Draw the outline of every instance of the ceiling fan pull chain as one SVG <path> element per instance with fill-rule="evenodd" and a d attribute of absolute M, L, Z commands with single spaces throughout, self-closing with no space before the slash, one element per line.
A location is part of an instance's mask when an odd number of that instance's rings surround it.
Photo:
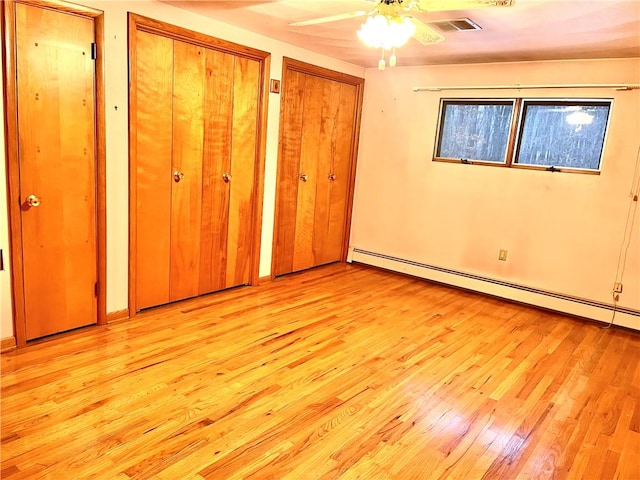
<path fill-rule="evenodd" d="M 389 62 L 389 66 L 391 67 L 395 67 L 397 63 L 396 51 L 396 47 L 393 47 L 392 51 L 392 55 L 390 57 Z"/>
<path fill-rule="evenodd" d="M 384 57 L 385 50 L 382 47 L 382 53 L 381 58 L 378 64 L 378 66 L 379 70 L 384 71 L 386 67 L 386 63 Z"/>

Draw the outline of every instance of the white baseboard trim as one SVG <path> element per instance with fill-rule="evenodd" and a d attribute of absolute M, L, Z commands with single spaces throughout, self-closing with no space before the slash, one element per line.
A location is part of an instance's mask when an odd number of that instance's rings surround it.
<path fill-rule="evenodd" d="M 614 313 L 613 305 L 578 298 L 563 294 L 559 294 L 466 273 L 363 250 L 354 247 L 350 247 L 347 261 L 360 263 L 414 276 L 441 283 L 543 308 L 601 322 L 609 323 Z M 612 324 L 640 331 L 640 311 L 618 307 Z"/>

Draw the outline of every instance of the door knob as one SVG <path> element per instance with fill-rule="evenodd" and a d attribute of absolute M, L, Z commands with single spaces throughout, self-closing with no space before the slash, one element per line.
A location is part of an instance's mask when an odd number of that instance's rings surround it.
<path fill-rule="evenodd" d="M 335 181 L 336 177 L 337 176 L 333 173 L 329 173 L 331 174 L 328 174 L 328 179 L 331 181 Z"/>
<path fill-rule="evenodd" d="M 26 204 L 31 207 L 38 207 L 40 204 L 40 200 L 36 195 L 32 194 L 26 197 Z"/>
<path fill-rule="evenodd" d="M 175 170 L 173 174 L 174 180 L 177 183 L 181 181 L 184 177 L 184 173 L 179 171 L 180 170 Z"/>
<path fill-rule="evenodd" d="M 308 180 L 308 176 L 306 174 L 302 173 L 299 176 L 300 180 L 304 182 L 307 182 Z"/>
<path fill-rule="evenodd" d="M 229 183 L 231 181 L 232 177 L 231 175 L 227 173 L 223 173 L 222 178 L 225 183 Z"/>

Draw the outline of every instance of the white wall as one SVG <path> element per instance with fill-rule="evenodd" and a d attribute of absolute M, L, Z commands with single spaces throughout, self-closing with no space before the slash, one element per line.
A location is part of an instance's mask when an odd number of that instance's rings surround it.
<path fill-rule="evenodd" d="M 0 339 L 13 336 L 12 309 L 12 302 L 10 286 L 11 283 L 9 259 L 9 236 L 7 203 L 6 180 L 6 163 L 4 158 L 5 152 L 4 148 L 0 150 L 0 247 L 3 251 L 4 259 L 4 271 L 0 271 Z M 4 97 L 3 90 L 4 86 L 0 80 L 0 110 L 4 108 Z M 0 128 L 0 143 L 4 145 L 5 128 Z"/>
<path fill-rule="evenodd" d="M 130 2 L 85 0 L 76 3 L 103 10 L 105 14 L 106 116 L 107 186 L 107 312 L 114 312 L 128 308 L 128 118 L 127 11 L 132 12 L 271 53 L 271 78 L 281 79 L 282 59 L 286 56 L 353 75 L 363 77 L 366 71 L 362 68 L 352 65 L 290 45 L 155 1 L 149 0 Z M 269 276 L 271 263 L 280 106 L 280 95 L 270 94 L 267 132 L 262 242 L 260 265 L 260 276 Z M 8 272 L 1 272 L 0 277 L 0 303 L 2 317 L 0 323 L 0 339 L 14 335 L 9 305 L 10 300 L 9 277 Z M 7 212 L 4 203 L 0 209 L 0 245 L 6 249 Z M 0 170 L 0 195 L 5 183 L 4 154 L 3 149 Z"/>
<path fill-rule="evenodd" d="M 414 92 L 414 86 L 551 84 L 640 83 L 640 59 L 580 61 L 414 67 L 367 71 L 351 242 L 353 248 L 597 302 L 611 302 L 611 293 L 630 200 L 629 195 L 640 142 L 640 90 L 616 91 L 611 89 L 525 90 Z M 614 98 L 609 130 L 600 176 L 432 162 L 440 97 L 479 97 L 531 97 Z M 640 311 L 640 215 L 639 211 L 635 220 L 633 241 L 629 249 L 620 305 Z M 497 261 L 500 248 L 509 249 L 508 262 Z M 489 292 L 504 296 L 504 292 L 487 287 Z"/>

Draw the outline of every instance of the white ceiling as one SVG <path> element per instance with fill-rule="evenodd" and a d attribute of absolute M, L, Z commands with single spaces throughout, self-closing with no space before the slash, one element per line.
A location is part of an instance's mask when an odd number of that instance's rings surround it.
<path fill-rule="evenodd" d="M 515 6 L 413 14 L 424 22 L 468 17 L 483 28 L 479 31 L 444 33 L 445 41 L 438 44 L 424 46 L 412 40 L 398 51 L 398 65 L 416 65 L 594 58 L 640 57 L 640 0 L 515 0 Z M 363 18 L 355 18 L 324 24 L 293 28 L 288 23 L 355 11 L 371 9 L 371 5 L 361 0 L 271 0 L 257 1 L 245 0 L 233 1 L 211 0 L 163 0 L 175 6 L 276 39 L 364 67 L 375 67 L 380 56 L 379 51 L 365 47 L 355 36 Z"/>

